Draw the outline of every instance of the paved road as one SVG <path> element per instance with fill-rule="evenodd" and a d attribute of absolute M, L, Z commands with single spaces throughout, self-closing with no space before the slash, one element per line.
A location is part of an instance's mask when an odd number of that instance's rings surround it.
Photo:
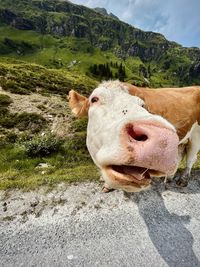
<path fill-rule="evenodd" d="M 124 195 L 120 190 L 107 194 L 100 193 L 100 185 L 91 183 L 78 185 L 61 186 L 52 192 L 44 194 L 40 192 L 23 194 L 19 191 L 11 193 L 9 197 L 2 193 L 0 196 L 1 200 L 0 204 L 2 208 L 0 215 L 1 220 L 0 229 L 0 266 L 115 266 L 143 266 L 162 267 L 166 266 L 175 267 L 200 267 L 200 175 L 198 173 L 187 189 L 177 189 L 171 184 L 167 190 L 163 184 L 155 184 L 151 190 L 141 193 Z"/>

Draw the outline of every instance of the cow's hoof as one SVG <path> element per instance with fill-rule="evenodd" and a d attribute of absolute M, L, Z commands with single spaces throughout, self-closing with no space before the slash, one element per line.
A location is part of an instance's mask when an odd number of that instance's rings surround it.
<path fill-rule="evenodd" d="M 181 187 L 186 187 L 188 184 L 188 180 L 181 178 L 180 179 L 176 181 L 176 184 Z"/>
<path fill-rule="evenodd" d="M 102 192 L 104 193 L 108 193 L 113 191 L 114 189 L 109 188 L 105 186 L 102 188 Z"/>
<path fill-rule="evenodd" d="M 167 184 L 172 183 L 174 179 L 174 175 L 170 175 L 172 176 L 165 176 L 164 179 L 164 183 Z"/>
<path fill-rule="evenodd" d="M 164 184 L 168 184 L 172 183 L 173 179 L 166 177 L 164 180 Z"/>

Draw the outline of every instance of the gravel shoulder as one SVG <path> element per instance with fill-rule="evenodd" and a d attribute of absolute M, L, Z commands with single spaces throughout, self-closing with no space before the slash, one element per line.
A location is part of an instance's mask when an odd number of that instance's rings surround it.
<path fill-rule="evenodd" d="M 105 194 L 101 192 L 101 184 L 95 183 L 87 183 L 67 185 L 61 184 L 51 192 L 47 192 L 44 188 L 31 192 L 12 191 L 8 192 L 0 191 L 0 252 L 1 266 L 140 266 L 176 266 L 185 267 L 200 266 L 200 214 L 199 210 L 200 204 L 200 172 L 196 171 L 188 187 L 182 189 L 176 188 L 174 183 L 167 185 L 155 182 L 150 190 L 139 193 L 126 194 L 121 191 L 115 191 Z"/>

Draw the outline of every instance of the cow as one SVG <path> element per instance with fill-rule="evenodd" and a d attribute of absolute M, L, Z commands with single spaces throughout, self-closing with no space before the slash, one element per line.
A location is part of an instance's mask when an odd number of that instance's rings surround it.
<path fill-rule="evenodd" d="M 87 132 L 87 146 L 94 163 L 100 168 L 105 184 L 104 190 L 107 191 L 112 188 L 121 188 L 126 191 L 133 192 L 142 190 L 149 187 L 152 176 L 164 177 L 174 176 L 177 170 L 179 164 L 186 153 L 186 168 L 176 183 L 180 186 L 187 186 L 189 179 L 192 167 L 197 158 L 197 154 L 200 149 L 200 86 L 196 86 L 179 88 L 160 88 L 154 89 L 137 87 L 131 84 L 125 83 L 118 81 L 108 81 L 100 84 L 92 93 L 89 98 L 82 96 L 72 89 L 69 93 L 69 104 L 76 117 L 89 116 Z"/>

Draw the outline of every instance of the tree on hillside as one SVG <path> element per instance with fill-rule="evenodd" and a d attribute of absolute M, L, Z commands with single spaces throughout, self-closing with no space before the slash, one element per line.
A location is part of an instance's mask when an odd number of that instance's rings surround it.
<path fill-rule="evenodd" d="M 147 78 L 148 78 L 148 72 L 146 68 L 143 64 L 140 64 L 139 69 L 139 75 L 144 77 Z"/>
<path fill-rule="evenodd" d="M 92 74 L 101 80 L 104 79 L 108 80 L 109 79 L 113 78 L 113 74 L 108 63 L 104 64 L 95 64 L 91 66 L 90 67 L 89 69 Z"/>
<path fill-rule="evenodd" d="M 127 76 L 126 75 L 125 67 L 122 63 L 118 64 L 118 62 L 112 62 L 112 60 L 109 64 L 108 62 L 105 64 L 94 64 L 91 66 L 90 66 L 89 70 L 91 74 L 100 80 L 105 79 L 105 80 L 114 79 L 112 78 L 118 79 L 122 81 L 124 81 Z M 117 71 L 116 71 L 113 76 L 113 73 L 111 68 L 117 69 Z"/>
<path fill-rule="evenodd" d="M 125 68 L 122 64 L 121 62 L 120 65 L 118 69 L 118 77 L 120 81 L 124 81 L 124 80 L 126 77 L 126 73 Z"/>

